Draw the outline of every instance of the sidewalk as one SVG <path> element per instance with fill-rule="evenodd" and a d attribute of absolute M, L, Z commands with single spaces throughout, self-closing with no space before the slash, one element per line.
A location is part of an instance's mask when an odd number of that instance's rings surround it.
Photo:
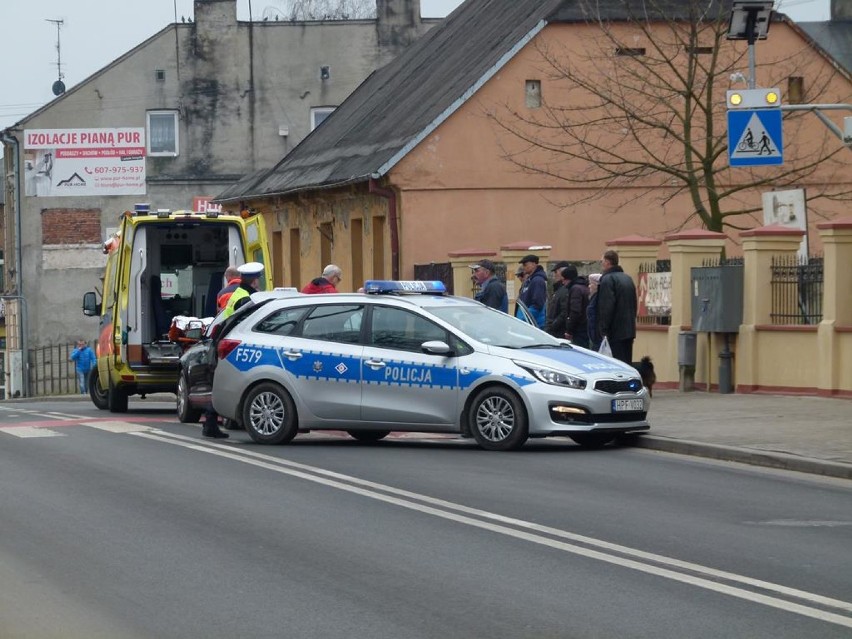
<path fill-rule="evenodd" d="M 651 425 L 651 432 L 637 439 L 637 446 L 659 450 L 852 479 L 852 400 L 846 399 L 760 394 L 726 394 L 661 390 L 655 392 L 648 418 Z"/>

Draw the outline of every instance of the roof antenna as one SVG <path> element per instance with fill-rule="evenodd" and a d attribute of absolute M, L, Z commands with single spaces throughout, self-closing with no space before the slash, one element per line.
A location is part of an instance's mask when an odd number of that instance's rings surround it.
<path fill-rule="evenodd" d="M 64 23 L 64 19 L 47 19 L 45 20 L 56 25 L 57 33 L 56 49 L 57 51 L 57 58 L 56 67 L 57 65 L 58 79 L 52 84 L 52 91 L 55 96 L 59 96 L 65 93 L 66 89 L 65 85 L 63 81 L 64 75 L 61 68 L 61 57 L 60 34 L 60 30 Z"/>

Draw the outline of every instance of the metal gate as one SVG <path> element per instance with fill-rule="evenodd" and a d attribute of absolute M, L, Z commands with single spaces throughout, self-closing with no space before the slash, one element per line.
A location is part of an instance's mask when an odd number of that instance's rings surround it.
<path fill-rule="evenodd" d="M 453 272 L 451 263 L 432 263 L 426 264 L 414 265 L 414 278 L 417 280 L 435 280 L 443 282 L 446 287 L 449 294 L 454 294 L 453 281 Z"/>

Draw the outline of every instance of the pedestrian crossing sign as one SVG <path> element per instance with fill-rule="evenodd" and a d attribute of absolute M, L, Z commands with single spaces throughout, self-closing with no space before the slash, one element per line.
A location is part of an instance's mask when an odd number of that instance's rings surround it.
<path fill-rule="evenodd" d="M 752 110 L 728 110 L 728 146 L 730 166 L 750 166 L 779 165 L 783 163 L 782 114 L 780 109 L 756 109 Z"/>

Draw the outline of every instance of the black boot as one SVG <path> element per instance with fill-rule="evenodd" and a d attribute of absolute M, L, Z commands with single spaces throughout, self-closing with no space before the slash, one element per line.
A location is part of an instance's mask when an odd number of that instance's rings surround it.
<path fill-rule="evenodd" d="M 217 418 L 214 416 L 208 416 L 203 423 L 202 435 L 206 437 L 224 439 L 230 436 L 226 433 L 222 432 L 219 427 Z"/>

